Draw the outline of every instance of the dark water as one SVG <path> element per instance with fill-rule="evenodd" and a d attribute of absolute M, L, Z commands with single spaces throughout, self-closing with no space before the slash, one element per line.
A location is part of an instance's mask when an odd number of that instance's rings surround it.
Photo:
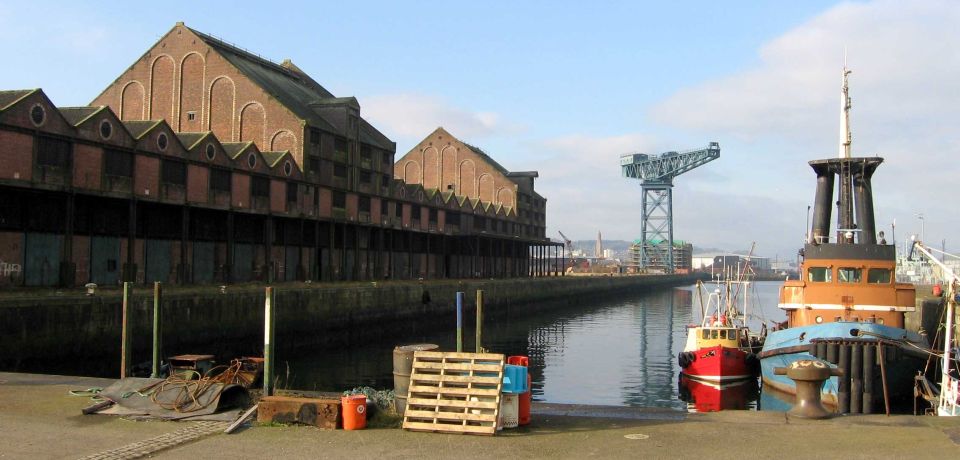
<path fill-rule="evenodd" d="M 699 306 L 692 286 L 681 288 L 669 288 L 562 310 L 528 315 L 514 314 L 486 321 L 483 333 L 484 347 L 493 352 L 529 356 L 534 400 L 562 403 L 697 409 L 680 399 L 677 355 L 684 347 L 687 325 L 699 322 Z M 444 350 L 454 350 L 456 342 L 455 321 L 451 313 L 449 329 L 434 333 L 411 333 L 385 343 L 367 343 L 337 350 L 297 349 L 283 350 L 278 355 L 277 374 L 286 381 L 282 385 L 292 388 L 314 390 L 342 390 L 361 385 L 383 388 L 392 388 L 392 350 L 397 344 L 436 343 Z M 757 282 L 750 293 L 761 308 L 750 312 L 752 327 L 758 328 L 762 320 L 782 320 L 784 315 L 775 307 L 781 282 Z M 464 351 L 474 351 L 473 323 L 465 327 Z M 748 392 L 743 403 L 747 408 L 756 408 L 756 394 Z M 464 315 L 473 315 L 473 308 L 467 308 Z M 413 327 L 398 323 L 397 328 Z"/>

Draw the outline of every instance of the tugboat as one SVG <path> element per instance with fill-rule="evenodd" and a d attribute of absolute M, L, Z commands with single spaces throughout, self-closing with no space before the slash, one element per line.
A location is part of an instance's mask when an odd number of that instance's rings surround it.
<path fill-rule="evenodd" d="M 895 245 L 886 243 L 882 231 L 876 234 L 871 179 L 883 159 L 878 157 L 851 157 L 851 139 L 849 127 L 850 101 L 848 83 L 849 70 L 844 66 L 842 81 L 841 129 L 839 157 L 808 162 L 818 176 L 812 225 L 801 253 L 800 280 L 787 280 L 780 291 L 779 307 L 788 315 L 785 328 L 770 333 L 760 354 L 763 385 L 788 394 L 796 394 L 794 382 L 785 376 L 774 374 L 774 368 L 787 366 L 798 359 L 824 359 L 844 370 L 844 377 L 831 377 L 822 388 L 822 401 L 842 413 L 871 413 L 882 398 L 887 404 L 901 396 L 909 400 L 914 374 L 921 368 L 926 341 L 918 334 L 904 329 L 904 314 L 915 309 L 915 289 L 912 284 L 895 282 L 896 256 Z M 834 236 L 830 230 L 835 178 L 839 178 L 837 227 Z"/>
<path fill-rule="evenodd" d="M 701 305 L 702 320 L 700 325 L 692 325 L 688 327 L 687 341 L 683 352 L 677 355 L 682 375 L 690 379 L 707 382 L 722 383 L 756 378 L 759 373 L 759 362 L 754 352 L 758 350 L 762 343 L 762 337 L 751 335 L 745 323 L 747 299 L 746 289 L 750 283 L 741 279 L 733 280 L 729 278 L 722 283 L 723 289 L 718 288 L 708 296 L 707 304 L 703 304 L 703 283 L 698 281 L 697 290 Z M 741 294 L 743 299 L 743 311 L 738 310 L 736 303 Z"/>

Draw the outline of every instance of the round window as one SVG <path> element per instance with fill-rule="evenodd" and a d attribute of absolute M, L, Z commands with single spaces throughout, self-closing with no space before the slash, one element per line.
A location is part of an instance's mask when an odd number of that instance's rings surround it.
<path fill-rule="evenodd" d="M 99 128 L 100 134 L 103 139 L 109 139 L 112 134 L 112 124 L 107 120 L 103 120 L 100 124 Z"/>
<path fill-rule="evenodd" d="M 283 170 L 286 176 L 290 176 L 292 174 L 293 168 L 292 164 L 290 160 L 286 160 L 283 167 Z"/>
<path fill-rule="evenodd" d="M 160 151 L 164 151 L 167 149 L 168 143 L 168 138 L 166 134 L 167 133 L 160 133 L 157 138 L 157 145 Z"/>
<path fill-rule="evenodd" d="M 207 159 L 208 160 L 212 161 L 215 157 L 216 153 L 215 147 L 211 144 L 207 144 L 205 148 L 205 155 Z"/>
<path fill-rule="evenodd" d="M 44 123 L 45 119 L 45 110 L 43 106 L 38 103 L 31 108 L 30 112 L 30 116 L 32 123 L 36 126 L 40 126 Z"/>
<path fill-rule="evenodd" d="M 255 155 L 256 154 L 250 153 L 248 156 L 248 161 L 247 159 L 248 167 L 251 168 L 251 169 L 255 167 L 257 163 L 257 159 Z"/>

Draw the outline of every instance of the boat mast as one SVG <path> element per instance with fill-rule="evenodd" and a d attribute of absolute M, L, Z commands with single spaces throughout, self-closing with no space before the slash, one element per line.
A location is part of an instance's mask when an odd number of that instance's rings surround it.
<path fill-rule="evenodd" d="M 846 67 L 846 55 L 845 55 L 842 73 L 841 111 L 840 130 L 839 158 L 846 159 L 851 158 L 851 153 L 852 137 L 850 129 L 850 111 L 852 104 L 849 94 L 848 75 L 853 72 Z"/>
<path fill-rule="evenodd" d="M 837 239 L 838 243 L 853 243 L 852 231 L 854 227 L 853 216 L 853 209 L 852 190 L 853 186 L 851 166 L 849 161 L 851 157 L 852 136 L 850 130 L 850 111 L 852 104 L 849 94 L 848 75 L 853 72 L 846 67 L 846 54 L 844 60 L 844 66 L 842 70 L 841 107 L 840 130 L 839 157 L 841 161 L 839 166 L 840 186 L 838 201 L 839 206 L 838 213 L 838 226 Z"/>

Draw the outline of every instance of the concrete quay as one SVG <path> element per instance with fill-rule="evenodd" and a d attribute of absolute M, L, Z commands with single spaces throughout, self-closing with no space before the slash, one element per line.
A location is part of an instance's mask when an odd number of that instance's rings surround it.
<path fill-rule="evenodd" d="M 231 435 L 215 434 L 148 455 L 157 458 L 237 459 L 242 458 L 349 458 L 354 459 L 377 458 L 694 458 L 725 459 L 762 458 L 877 458 L 944 459 L 960 457 L 960 419 L 897 415 L 846 416 L 820 421 L 797 419 L 778 412 L 733 411 L 697 414 L 658 409 L 550 404 L 534 404 L 533 422 L 529 427 L 504 431 L 493 437 L 408 432 L 394 428 L 376 428 L 359 431 L 325 430 L 299 426 L 251 426 Z M 81 415 L 80 410 L 90 404 L 89 398 L 68 395 L 69 390 L 104 387 L 114 381 L 105 379 L 10 373 L 0 373 L 0 459 L 40 458 L 78 458 L 114 451 L 120 447 L 183 429 L 199 422 L 135 422 L 104 415 Z"/>
<path fill-rule="evenodd" d="M 274 285 L 278 347 L 306 340 L 312 345 L 335 346 L 369 338 L 380 340 L 402 334 L 395 325 L 405 322 L 428 328 L 439 322 L 450 324 L 457 291 L 466 292 L 468 318 L 472 315 L 476 290 L 484 290 L 484 313 L 489 320 L 507 316 L 531 315 L 541 311 L 587 304 L 602 296 L 619 295 L 693 284 L 698 277 L 689 275 L 635 275 L 583 277 L 562 276 L 537 278 L 361 282 L 335 283 L 284 283 Z M 17 290 L 0 292 L 0 350 L 0 370 L 93 375 L 119 375 L 119 359 L 105 365 L 102 356 L 120 356 L 122 307 L 121 289 L 99 289 L 96 295 L 86 296 L 83 290 Z M 163 341 L 166 357 L 199 349 L 225 359 L 254 352 L 263 339 L 264 285 L 228 285 L 223 292 L 215 286 L 166 286 L 162 297 Z M 150 356 L 153 312 L 153 290 L 141 286 L 133 291 L 130 302 L 134 362 L 143 362 Z"/>

